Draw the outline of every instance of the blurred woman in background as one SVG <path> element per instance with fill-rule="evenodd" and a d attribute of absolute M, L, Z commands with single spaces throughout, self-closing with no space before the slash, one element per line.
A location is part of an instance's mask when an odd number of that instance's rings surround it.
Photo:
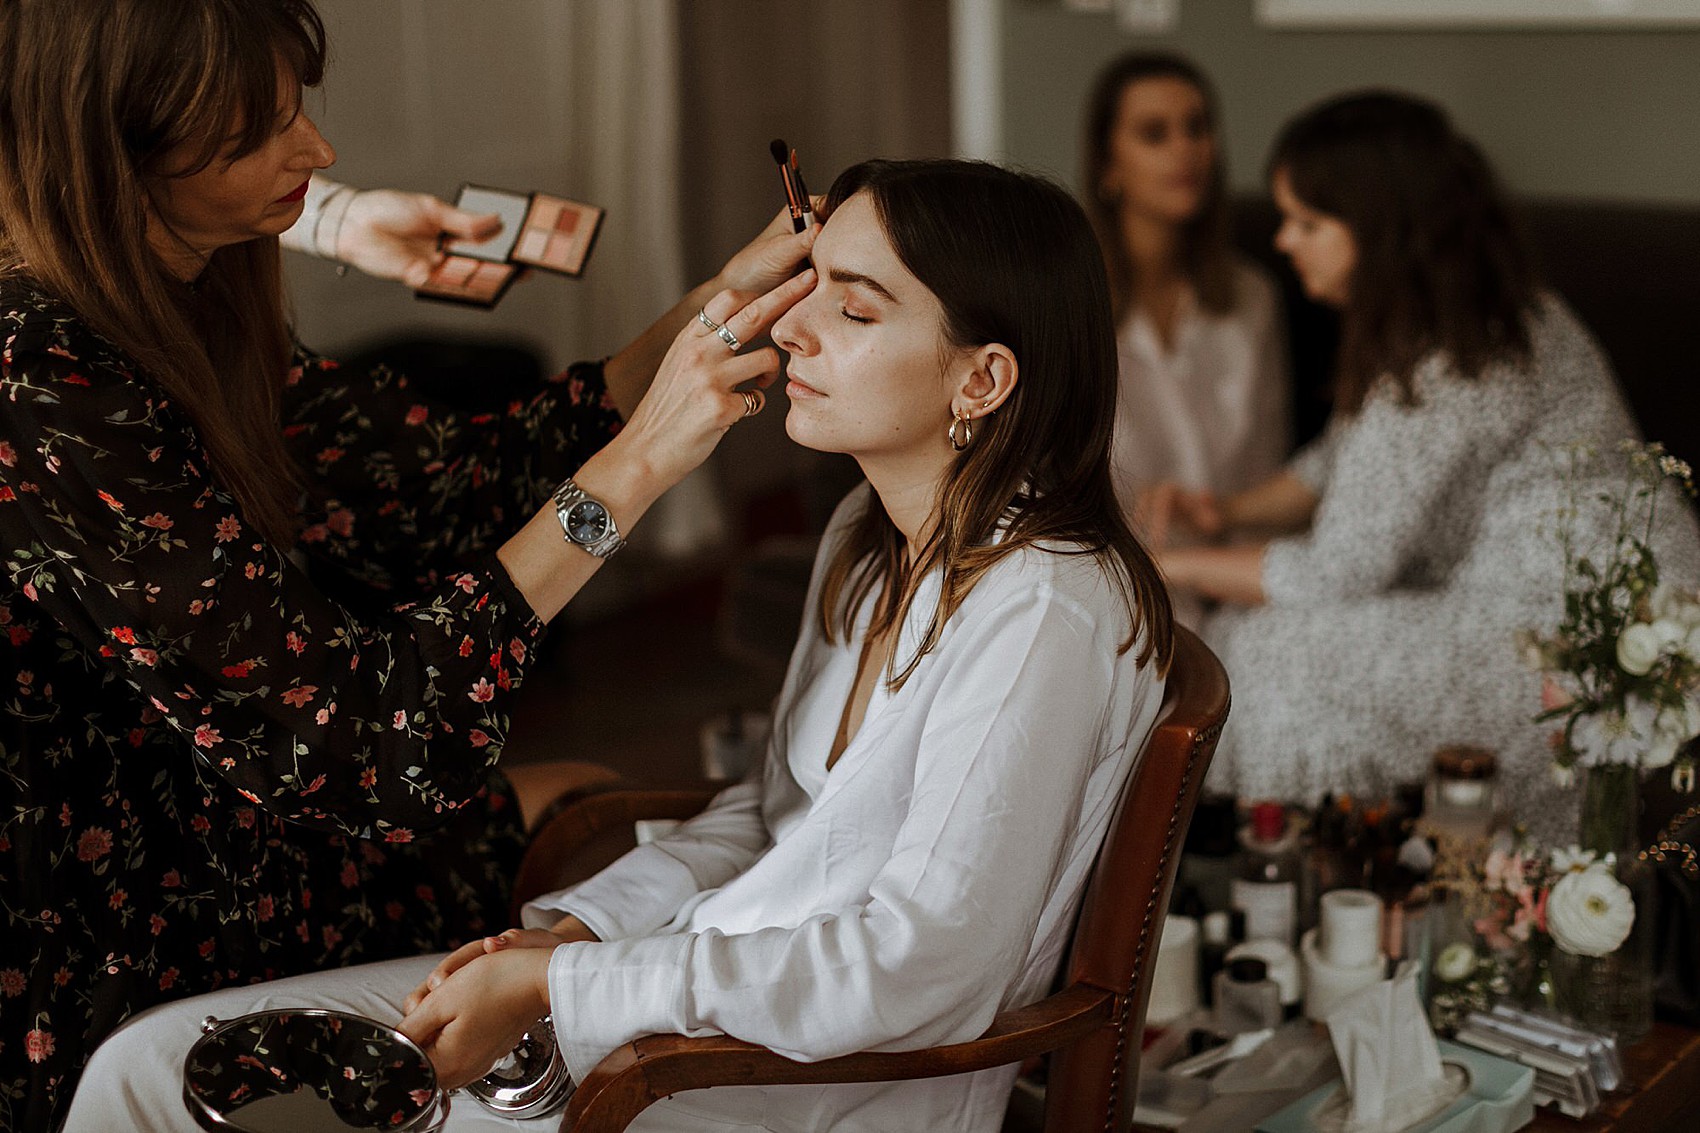
<path fill-rule="evenodd" d="M 1132 516 L 1140 493 L 1161 481 L 1219 493 L 1237 492 L 1273 473 L 1287 456 L 1290 442 L 1290 384 L 1280 308 L 1275 287 L 1263 271 L 1233 250 L 1216 99 L 1206 76 L 1186 59 L 1165 53 L 1133 53 L 1115 60 L 1100 74 L 1087 106 L 1084 180 L 1087 208 L 1103 248 L 1117 318 L 1120 383 L 1112 462 L 1118 493 Z"/>
<path fill-rule="evenodd" d="M 1159 554 L 1171 585 L 1222 602 L 1203 632 L 1233 680 L 1236 710 L 1210 771 L 1213 785 L 1242 795 L 1313 802 L 1328 790 L 1376 797 L 1425 776 L 1429 756 L 1443 744 L 1468 742 L 1500 753 L 1502 783 L 1517 816 L 1547 842 L 1569 837 L 1576 801 L 1560 795 L 1549 770 L 1548 727 L 1531 722 L 1541 703 L 1540 677 L 1523 664 L 1513 638 L 1520 629 L 1552 630 L 1562 614 L 1564 554 L 1554 531 L 1570 492 L 1561 473 L 1563 452 L 1581 440 L 1607 453 L 1591 482 L 1580 485 L 1573 537 L 1583 549 L 1612 534 L 1611 517 L 1598 498 L 1624 482 L 1615 444 L 1637 434 L 1601 349 L 1562 300 L 1539 285 L 1494 173 L 1478 149 L 1430 101 L 1376 91 L 1337 98 L 1296 117 L 1279 135 L 1269 164 L 1273 194 L 1284 220 L 1276 238 L 1310 297 L 1342 312 L 1342 336 L 1330 426 L 1282 471 L 1242 493 L 1165 491 L 1152 528 L 1213 540 L 1238 535 L 1240 545 L 1172 546 Z M 1666 581 L 1691 585 L 1700 575 L 1700 543 L 1690 509 L 1672 499 L 1651 539 Z"/>

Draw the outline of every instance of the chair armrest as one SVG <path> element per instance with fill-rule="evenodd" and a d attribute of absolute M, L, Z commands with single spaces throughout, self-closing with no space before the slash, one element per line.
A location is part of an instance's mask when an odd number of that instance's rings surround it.
<path fill-rule="evenodd" d="M 701 811 L 720 789 L 710 785 L 676 789 L 639 788 L 624 779 L 581 786 L 563 793 L 544 810 L 516 873 L 513 891 L 513 922 L 518 924 L 518 910 L 526 901 L 584 879 L 635 844 L 631 827 L 640 819 L 688 819 Z M 599 853 L 589 854 L 595 843 Z"/>
<path fill-rule="evenodd" d="M 902 1080 L 955 1075 L 1013 1063 L 1059 1048 L 1106 1024 L 1115 1005 L 1110 992 L 1078 983 L 1030 1006 L 1001 1013 L 982 1037 L 968 1042 L 905 1052 L 864 1052 L 813 1062 L 797 1062 L 765 1048 L 721 1035 L 692 1038 L 676 1035 L 648 1035 L 611 1052 L 578 1087 L 562 1120 L 562 1133 L 617 1133 L 653 1102 L 687 1090 L 726 1085 L 809 1084 Z"/>

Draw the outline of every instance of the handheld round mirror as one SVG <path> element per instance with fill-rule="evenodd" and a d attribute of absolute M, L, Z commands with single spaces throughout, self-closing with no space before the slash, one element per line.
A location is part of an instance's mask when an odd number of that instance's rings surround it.
<path fill-rule="evenodd" d="M 377 1130 L 398 1133 L 438 1133 L 447 1117 L 448 1100 L 425 1053 L 396 1029 L 360 1016 L 328 1010 L 288 1009 L 253 1013 L 222 1022 L 210 1016 L 202 1024 L 203 1033 L 185 1060 L 184 1100 L 200 1128 L 239 1133 L 299 1133 L 303 1130 Z"/>

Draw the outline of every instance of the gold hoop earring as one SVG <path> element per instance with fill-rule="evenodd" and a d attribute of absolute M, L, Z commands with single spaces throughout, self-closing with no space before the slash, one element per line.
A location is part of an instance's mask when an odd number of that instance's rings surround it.
<path fill-rule="evenodd" d="M 965 410 L 955 410 L 953 419 L 947 432 L 947 436 L 954 451 L 961 452 L 967 448 L 972 440 L 972 432 L 971 419 Z M 958 436 L 958 430 L 959 426 L 961 431 L 960 440 Z"/>

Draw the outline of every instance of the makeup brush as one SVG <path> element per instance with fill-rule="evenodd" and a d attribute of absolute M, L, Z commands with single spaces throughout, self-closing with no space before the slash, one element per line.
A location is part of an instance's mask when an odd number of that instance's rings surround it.
<path fill-rule="evenodd" d="M 808 199 L 801 191 L 796 175 L 794 153 L 782 139 L 774 139 L 770 144 L 770 151 L 780 168 L 787 206 L 795 232 L 801 233 L 808 227 L 810 210 Z"/>

